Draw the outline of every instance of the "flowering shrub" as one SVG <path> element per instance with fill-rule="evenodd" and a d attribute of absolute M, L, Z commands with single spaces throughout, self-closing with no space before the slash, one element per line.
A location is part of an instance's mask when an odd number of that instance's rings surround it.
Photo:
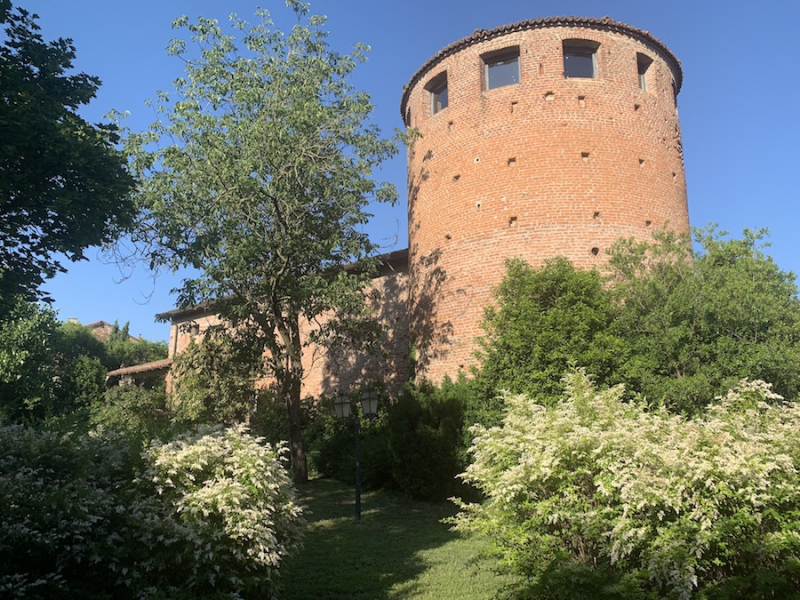
<path fill-rule="evenodd" d="M 136 444 L 121 436 L 61 434 L 19 426 L 0 427 L 0 598 L 126 598 L 269 597 L 274 594 L 277 572 L 283 558 L 299 545 L 300 510 L 282 462 L 283 447 L 273 448 L 246 434 L 242 428 L 206 430 L 197 434 L 188 434 L 168 444 L 153 446 L 142 456 Z"/>
<path fill-rule="evenodd" d="M 167 444 L 155 444 L 148 452 L 149 466 L 140 480 L 144 484 L 153 486 L 173 519 L 186 529 L 181 567 L 186 576 L 183 584 L 196 595 L 230 588 L 270 595 L 282 560 L 298 547 L 301 524 L 301 508 L 295 501 L 294 489 L 284 465 L 285 445 L 274 447 L 246 434 L 244 425 L 227 429 L 205 428 L 198 433 L 186 434 Z"/>
<path fill-rule="evenodd" d="M 765 383 L 744 381 L 724 397 L 717 399 L 702 416 L 690 420 L 638 404 L 622 402 L 622 387 L 598 391 L 581 371 L 566 376 L 567 399 L 548 409 L 520 395 L 506 397 L 507 410 L 502 426 L 487 429 L 476 425 L 472 450 L 474 461 L 462 476 L 485 493 L 484 504 L 459 503 L 462 510 L 454 520 L 458 529 L 486 532 L 495 538 L 505 565 L 528 577 L 534 598 L 652 598 L 795 597 L 800 586 L 800 407 L 782 401 Z"/>

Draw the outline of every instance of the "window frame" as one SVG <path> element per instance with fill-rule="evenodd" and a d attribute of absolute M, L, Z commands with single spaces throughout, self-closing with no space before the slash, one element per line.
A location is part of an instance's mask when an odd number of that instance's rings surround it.
<path fill-rule="evenodd" d="M 639 88 L 644 91 L 648 91 L 647 76 L 650 68 L 653 63 L 653 59 L 642 53 L 637 52 L 636 56 L 637 60 L 637 71 Z"/>
<path fill-rule="evenodd" d="M 483 76 L 483 90 L 487 91 L 511 85 L 519 85 L 521 81 L 520 46 L 511 46 L 502 49 L 483 54 L 481 56 Z M 492 79 L 490 76 L 492 67 L 511 64 L 512 62 L 516 64 L 516 81 L 511 81 L 507 83 L 501 83 L 498 85 L 491 85 Z"/>
<path fill-rule="evenodd" d="M 449 106 L 449 88 L 448 83 L 447 72 L 446 70 L 433 77 L 424 88 L 429 95 L 429 104 L 431 116 L 437 114 Z M 442 95 L 444 95 L 444 103 L 442 103 Z"/>
<path fill-rule="evenodd" d="M 565 79 L 599 79 L 599 74 L 597 57 L 600 43 L 592 40 L 572 38 L 562 40 L 562 54 L 563 74 Z M 570 55 L 577 58 L 581 55 L 587 55 L 591 60 L 592 73 L 590 76 L 582 75 L 570 75 L 568 72 L 568 58 Z M 582 57 L 587 59 L 587 56 Z"/>

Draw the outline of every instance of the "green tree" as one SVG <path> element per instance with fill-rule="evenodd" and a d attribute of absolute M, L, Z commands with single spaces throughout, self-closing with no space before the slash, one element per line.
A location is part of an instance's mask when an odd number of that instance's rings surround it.
<path fill-rule="evenodd" d="M 613 328 L 630 346 L 630 354 L 621 370 L 622 378 L 629 388 L 644 394 L 652 401 L 667 403 L 672 410 L 691 413 L 744 377 L 761 379 L 772 383 L 776 392 L 789 399 L 796 399 L 800 390 L 800 302 L 794 274 L 783 271 L 763 252 L 765 232 L 744 231 L 742 239 L 726 239 L 724 234 L 709 228 L 695 232 L 698 251 L 693 251 L 689 239 L 666 232 L 657 234 L 652 242 L 620 241 L 611 250 L 612 288 L 619 311 Z"/>
<path fill-rule="evenodd" d="M 179 18 L 173 26 L 187 29 L 199 49 L 189 53 L 183 40 L 172 41 L 168 53 L 186 60 L 186 76 L 175 81 L 174 102 L 167 93 L 159 93 L 159 120 L 144 133 L 127 136 L 126 147 L 133 171 L 141 183 L 135 197 L 144 215 L 138 225 L 136 239 L 144 245 L 151 267 L 194 270 L 179 289 L 180 308 L 210 301 L 229 326 L 229 334 L 251 344 L 253 355 L 263 357 L 263 374 L 275 380 L 277 397 L 287 406 L 292 464 L 296 480 L 308 477 L 301 432 L 300 400 L 304 341 L 318 343 L 358 339 L 367 323 L 363 289 L 369 278 L 368 270 L 347 274 L 342 267 L 373 254 L 375 249 L 362 228 L 369 216 L 365 211 L 368 201 L 395 201 L 394 186 L 375 182 L 371 171 L 397 149 L 367 122 L 373 108 L 367 95 L 352 88 L 346 80 L 364 57 L 365 46 L 357 46 L 352 54 L 341 54 L 328 48 L 323 16 L 309 16 L 307 4 L 289 1 L 299 21 L 288 34 L 276 29 L 266 10 L 257 12 L 260 22 L 252 26 L 234 16 L 230 36 L 213 20 Z M 309 336 L 301 337 L 301 323 L 311 323 Z"/>
<path fill-rule="evenodd" d="M 15 305 L 8 312 L 8 318 L 0 321 L 0 419 L 6 422 L 27 418 L 42 418 L 52 413 L 56 392 L 55 340 L 58 324 L 53 311 L 28 302 L 17 295 Z"/>
<path fill-rule="evenodd" d="M 109 242 L 131 221 L 133 206 L 128 194 L 132 184 L 123 155 L 113 147 L 118 138 L 114 126 L 88 123 L 77 114 L 78 109 L 93 98 L 100 83 L 99 79 L 83 73 L 69 74 L 76 50 L 68 38 L 45 42 L 38 32 L 37 17 L 22 9 L 13 9 L 10 0 L 0 0 L 0 23 L 5 31 L 0 48 L 0 210 L 0 319 L 15 305 L 14 295 L 21 294 L 28 300 L 46 295 L 38 288 L 45 279 L 64 269 L 57 252 L 72 261 L 81 260 L 86 247 Z"/>
<path fill-rule="evenodd" d="M 120 327 L 116 321 L 109 332 L 108 338 L 105 343 L 105 356 L 104 363 L 109 370 L 142 364 L 167 358 L 168 354 L 168 348 L 166 342 L 154 342 L 140 338 L 133 338 L 129 332 L 129 321 Z"/>
<path fill-rule="evenodd" d="M 494 399 L 501 390 L 527 394 L 539 401 L 552 402 L 563 393 L 562 377 L 571 364 L 586 366 L 602 381 L 611 379 L 627 350 L 624 341 L 612 333 L 611 325 L 614 315 L 614 306 L 604 288 L 600 274 L 594 270 L 578 270 L 564 257 L 547 260 L 538 270 L 518 258 L 506 262 L 507 274 L 494 293 L 498 305 L 487 308 L 483 325 L 486 334 L 481 343 L 482 368 L 479 372 L 478 384 L 485 397 Z"/>

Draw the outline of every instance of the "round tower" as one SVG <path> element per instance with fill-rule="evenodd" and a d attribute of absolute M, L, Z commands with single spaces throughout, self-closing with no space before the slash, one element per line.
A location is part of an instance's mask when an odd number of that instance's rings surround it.
<path fill-rule="evenodd" d="M 475 338 L 480 335 L 483 312 L 504 272 L 504 260 L 516 256 L 538 266 L 547 258 L 562 255 L 583 269 L 602 265 L 606 249 L 621 236 L 649 239 L 652 231 L 664 227 L 688 233 L 688 206 L 676 98 L 683 79 L 678 59 L 650 33 L 609 19 L 562 17 L 526 21 L 490 30 L 479 30 L 441 50 L 420 68 L 405 87 L 400 108 L 407 126 L 421 133 L 408 152 L 409 265 L 411 281 L 411 338 L 416 350 L 417 376 L 436 381 L 474 363 Z"/>

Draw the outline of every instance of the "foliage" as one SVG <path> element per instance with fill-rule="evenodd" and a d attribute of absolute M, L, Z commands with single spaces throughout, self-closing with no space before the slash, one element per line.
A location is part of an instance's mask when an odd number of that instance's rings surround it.
<path fill-rule="evenodd" d="M 174 40 L 168 52 L 186 61 L 186 75 L 174 82 L 175 94 L 159 93 L 159 119 L 145 133 L 128 135 L 125 145 L 132 169 L 140 183 L 135 198 L 142 213 L 135 235 L 152 268 L 195 268 L 199 273 L 186 278 L 178 293 L 180 308 L 210 302 L 230 327 L 228 333 L 251 345 L 253 356 L 264 358 L 264 375 L 276 382 L 276 394 L 287 406 L 293 470 L 298 481 L 307 477 L 301 433 L 300 394 L 303 344 L 358 340 L 376 327 L 368 317 L 362 289 L 369 279 L 369 269 L 346 273 L 346 264 L 369 256 L 375 249 L 362 227 L 370 216 L 364 211 L 369 201 L 395 201 L 395 188 L 372 180 L 371 170 L 396 151 L 394 144 L 381 138 L 378 130 L 366 123 L 373 109 L 366 93 L 354 91 L 347 81 L 358 63 L 363 61 L 366 48 L 358 45 L 352 55 L 339 54 L 328 47 L 321 16 L 308 16 L 306 5 L 293 0 L 289 3 L 299 22 L 286 34 L 276 28 L 265 10 L 257 11 L 258 23 L 252 26 L 234 16 L 230 35 L 213 20 L 179 18 L 173 26 L 188 30 L 197 51 L 190 51 L 183 40 Z M 310 323 L 310 334 L 301 338 L 301 321 Z"/>
<path fill-rule="evenodd" d="M 162 439 L 168 438 L 176 428 L 172 421 L 172 413 L 168 407 L 164 385 L 156 388 L 151 388 L 135 385 L 121 385 L 108 388 L 105 392 L 101 402 L 94 404 L 91 408 L 90 422 L 92 426 L 111 431 L 122 432 L 129 438 L 147 441 L 157 438 Z"/>
<path fill-rule="evenodd" d="M 78 115 L 78 110 L 95 96 L 100 80 L 84 73 L 69 74 L 76 52 L 71 40 L 62 38 L 49 42 L 43 41 L 35 16 L 23 9 L 13 9 L 10 0 L 0 0 L 0 23 L 5 31 L 0 48 L 0 168 L 0 321 L 13 306 L 13 297 L 20 294 L 28 300 L 46 296 L 39 288 L 45 279 L 64 269 L 61 256 L 73 261 L 82 259 L 86 247 L 111 242 L 120 230 L 131 222 L 132 204 L 127 194 L 133 183 L 126 170 L 124 157 L 113 147 L 118 138 L 114 126 L 88 123 Z"/>
<path fill-rule="evenodd" d="M 166 342 L 154 342 L 141 338 L 133 338 L 129 333 L 129 322 L 125 323 L 121 328 L 115 320 L 105 343 L 104 364 L 111 370 L 142 364 L 167 358 L 168 354 L 168 348 Z"/>
<path fill-rule="evenodd" d="M 182 549 L 183 585 L 196 597 L 215 592 L 245 592 L 263 597 L 274 593 L 281 562 L 297 549 L 301 530 L 301 508 L 295 501 L 295 492 L 283 463 L 286 453 L 285 446 L 272 447 L 246 434 L 242 425 L 227 429 L 207 429 L 181 436 L 166 445 L 155 444 L 148 452 L 149 466 L 141 478 L 154 485 L 162 504 L 170 510 L 171 516 L 191 533 Z"/>
<path fill-rule="evenodd" d="M 601 380 L 610 379 L 615 374 L 619 360 L 627 352 L 624 342 L 612 333 L 613 307 L 597 270 L 577 270 L 566 258 L 558 257 L 545 262 L 541 268 L 534 268 L 520 259 L 506 261 L 506 275 L 495 292 L 497 307 L 487 307 L 483 326 L 486 334 L 481 343 L 482 366 L 477 380 L 485 398 L 495 399 L 501 390 L 526 394 L 539 401 L 553 401 L 563 393 L 560 376 L 573 364 L 589 365 Z"/>
<path fill-rule="evenodd" d="M 663 408 L 652 410 L 642 404 L 622 402 L 622 387 L 598 391 L 585 375 L 577 371 L 566 377 L 567 397 L 555 406 L 544 406 L 523 395 L 506 397 L 507 412 L 501 427 L 477 428 L 472 451 L 475 459 L 463 476 L 486 494 L 485 504 L 460 504 L 462 511 L 456 521 L 458 530 L 486 532 L 497 540 L 506 566 L 530 579 L 533 598 L 580 598 L 580 581 L 606 582 L 606 588 L 595 597 L 638 598 L 656 595 L 676 598 L 719 597 L 739 589 L 732 597 L 795 597 L 800 585 L 800 486 L 797 475 L 800 464 L 800 407 L 782 401 L 765 383 L 745 381 L 693 420 L 673 415 Z"/>
<path fill-rule="evenodd" d="M 626 386 L 645 395 L 652 401 L 665 402 L 676 412 L 692 412 L 716 395 L 722 394 L 744 376 L 772 382 L 777 393 L 794 400 L 800 393 L 800 301 L 794 275 L 780 270 L 762 250 L 765 232 L 744 231 L 742 239 L 727 239 L 712 228 L 694 232 L 700 250 L 693 252 L 688 240 L 667 232 L 657 234 L 652 242 L 619 241 L 611 251 L 612 289 L 619 311 L 613 330 L 630 348 L 629 357 L 620 369 Z"/>
<path fill-rule="evenodd" d="M 118 348 L 130 348 L 126 355 L 136 358 L 167 357 L 165 344 L 129 339 L 127 335 L 127 325 L 123 328 L 127 339 L 123 342 L 110 346 L 97 339 L 89 330 L 77 323 L 57 323 L 54 312 L 29 301 L 18 295 L 16 301 L 6 320 L 0 322 L 0 418 L 7 422 L 19 421 L 40 422 L 53 419 L 71 419 L 76 422 L 85 421 L 90 407 L 102 404 L 106 386 L 105 382 L 107 370 L 120 367 L 114 355 L 120 355 Z"/>
<path fill-rule="evenodd" d="M 466 400 L 463 393 L 467 385 L 463 379 L 458 385 L 447 378 L 439 387 L 424 383 L 417 387 L 409 386 L 388 411 L 387 438 L 391 460 L 391 476 L 396 488 L 414 498 L 432 500 L 441 500 L 464 490 L 456 478 L 466 465 L 466 454 L 463 447 L 463 429 Z"/>
<path fill-rule="evenodd" d="M 377 418 L 362 417 L 360 421 L 361 441 L 361 472 L 363 487 L 393 489 L 416 499 L 442 500 L 455 493 L 470 493 L 456 478 L 467 464 L 464 424 L 465 411 L 472 399 L 470 382 L 463 378 L 456 383 L 447 379 L 438 387 L 425 383 L 418 386 L 409 385 L 397 399 L 381 398 L 381 409 Z M 352 482 L 354 477 L 354 430 L 352 422 L 340 423 L 333 415 L 332 400 L 323 398 L 321 409 L 311 416 L 304 435 L 308 441 L 311 464 L 322 475 Z"/>
<path fill-rule="evenodd" d="M 24 418 L 44 418 L 54 411 L 56 392 L 54 379 L 57 373 L 54 362 L 54 340 L 58 326 L 54 312 L 18 297 L 6 320 L 0 320 L 0 418 L 6 422 Z"/>
<path fill-rule="evenodd" d="M 282 449 L 265 446 L 239 429 L 207 431 L 183 437 L 171 444 L 154 446 L 142 456 L 137 445 L 120 436 L 62 434 L 18 426 L 0 427 L 0 596 L 15 598 L 75 597 L 86 598 L 131 598 L 268 597 L 274 592 L 279 563 L 296 548 L 300 516 L 288 478 L 281 462 Z"/>
<path fill-rule="evenodd" d="M 248 350 L 239 345 L 221 329 L 209 329 L 198 343 L 193 338 L 185 349 L 175 356 L 171 372 L 174 381 L 170 401 L 175 421 L 187 423 L 231 423 L 242 422 L 254 412 L 256 397 L 255 385 L 259 372 L 259 363 Z"/>

